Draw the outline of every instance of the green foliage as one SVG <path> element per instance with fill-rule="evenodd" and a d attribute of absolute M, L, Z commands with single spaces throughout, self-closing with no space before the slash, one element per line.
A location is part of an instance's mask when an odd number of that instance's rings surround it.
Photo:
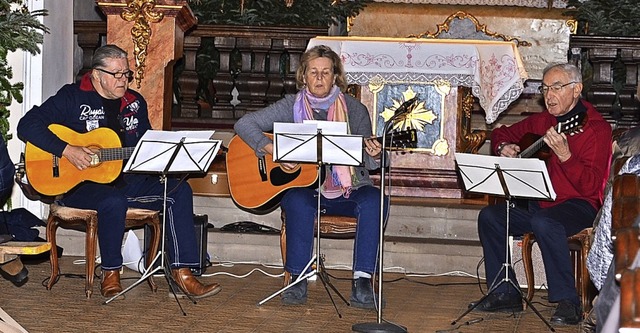
<path fill-rule="evenodd" d="M 371 0 L 294 0 L 291 7 L 287 7 L 284 0 L 191 0 L 190 5 L 200 24 L 215 24 L 273 26 L 328 26 L 338 20 L 357 15 Z M 241 1 L 245 6 L 241 10 Z"/>
<path fill-rule="evenodd" d="M 579 33 L 593 35 L 624 36 L 640 36 L 640 8 L 638 0 L 568 0 L 568 8 L 574 8 L 564 13 L 565 14 L 573 17 L 579 21 Z"/>
<path fill-rule="evenodd" d="M 28 52 L 32 54 L 36 54 L 40 52 L 39 45 L 43 40 L 43 34 L 49 30 L 42 24 L 38 21 L 37 17 L 48 14 L 43 10 L 39 10 L 30 12 L 21 0 L 0 0 L 0 133 L 7 142 L 12 136 L 8 134 L 9 128 L 9 112 L 8 108 L 14 99 L 17 103 L 22 103 L 22 91 L 24 87 L 22 82 L 14 83 L 9 82 L 13 78 L 12 68 L 8 66 L 7 56 L 9 52 L 13 52 L 20 49 Z"/>

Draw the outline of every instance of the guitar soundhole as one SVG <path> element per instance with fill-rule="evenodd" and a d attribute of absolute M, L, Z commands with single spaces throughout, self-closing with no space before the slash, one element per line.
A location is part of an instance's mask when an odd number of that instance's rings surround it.
<path fill-rule="evenodd" d="M 301 168 L 299 168 L 293 172 L 286 172 L 279 167 L 271 169 L 270 174 L 270 181 L 273 186 L 282 186 L 287 184 L 293 181 L 299 176 L 301 172 Z"/>

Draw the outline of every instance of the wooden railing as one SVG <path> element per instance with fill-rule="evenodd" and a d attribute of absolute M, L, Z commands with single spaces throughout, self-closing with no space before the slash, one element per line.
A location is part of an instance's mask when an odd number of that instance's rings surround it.
<path fill-rule="evenodd" d="M 327 29 L 302 27 L 277 27 L 206 25 L 199 25 L 185 34 L 184 45 L 184 57 L 175 65 L 173 82 L 177 102 L 172 113 L 172 128 L 231 128 L 237 119 L 247 113 L 264 107 L 282 98 L 285 93 L 296 93 L 295 72 L 298 67 L 301 54 L 305 51 L 309 39 L 321 35 L 327 35 Z M 98 47 L 106 33 L 106 26 L 105 22 L 77 21 L 73 25 L 78 38 L 78 44 L 84 50 L 83 67 L 79 75 L 90 68 L 93 51 Z"/>
<path fill-rule="evenodd" d="M 582 68 L 585 83 L 586 99 L 593 103 L 596 107 L 615 128 L 626 128 L 636 126 L 640 123 L 640 105 L 637 99 L 637 91 L 640 60 L 640 38 L 628 37 L 613 37 L 572 35 L 570 39 L 570 61 Z"/>
<path fill-rule="evenodd" d="M 284 93 L 295 93 L 295 72 L 309 39 L 319 35 L 326 35 L 326 29 L 314 28 L 257 27 L 247 26 L 201 25 L 185 33 L 184 56 L 175 69 L 174 87 L 177 101 L 172 116 L 173 128 L 231 128 L 237 119 L 248 112 L 254 111 L 279 100 Z M 569 60 L 583 68 L 585 84 L 584 94 L 616 129 L 640 125 L 640 105 L 636 98 L 640 72 L 640 38 L 623 37 L 581 36 L 573 35 L 570 40 Z M 93 52 L 101 43 L 106 35 L 106 22 L 76 21 L 73 26 L 80 46 L 83 50 L 83 67 L 77 75 L 82 74 L 89 68 Z"/>

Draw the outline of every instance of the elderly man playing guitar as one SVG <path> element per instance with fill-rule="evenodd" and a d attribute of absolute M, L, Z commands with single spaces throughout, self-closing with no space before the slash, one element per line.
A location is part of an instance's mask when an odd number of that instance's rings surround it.
<path fill-rule="evenodd" d="M 592 224 L 598 210 L 602 204 L 611 153 L 611 127 L 592 105 L 580 98 L 583 85 L 579 68 L 569 64 L 553 64 L 544 69 L 540 90 L 544 98 L 546 110 L 512 125 L 494 129 L 491 136 L 492 152 L 502 157 L 521 157 L 526 148 L 523 139 L 534 134 L 541 138 L 540 142 L 549 149 L 545 162 L 557 197 L 555 201 L 529 201 L 526 205 L 510 208 L 509 222 L 510 234 L 517 235 L 533 232 L 540 247 L 548 284 L 548 301 L 559 304 L 550 320 L 554 324 L 577 324 L 581 318 L 581 307 L 575 285 L 567 238 Z M 490 287 L 503 274 L 502 269 L 506 256 L 505 252 L 507 211 L 505 202 L 483 208 L 478 216 L 478 232 L 483 248 L 487 283 Z M 522 311 L 523 307 L 520 293 L 512 287 L 518 285 L 514 272 L 510 268 L 509 276 L 513 283 L 501 284 L 479 304 L 475 302 L 469 305 L 481 311 Z M 571 119 L 579 119 L 578 131 L 566 134 L 562 128 Z"/>
<path fill-rule="evenodd" d="M 126 52 L 115 45 L 105 45 L 95 50 L 91 71 L 85 74 L 79 83 L 66 85 L 41 105 L 30 110 L 20 121 L 17 129 L 20 139 L 46 152 L 48 156 L 40 167 L 39 173 L 53 178 L 48 183 L 56 183 L 57 179 L 72 174 L 78 175 L 80 184 L 67 191 L 63 190 L 64 195 L 58 204 L 77 208 L 97 210 L 98 214 L 98 236 L 101 256 L 102 274 L 101 294 L 108 299 L 122 291 L 119 272 L 123 262 L 121 249 L 125 225 L 125 218 L 128 207 L 162 210 L 164 187 L 157 176 L 140 174 L 120 174 L 122 163 L 118 164 L 115 176 L 110 181 L 96 180 L 83 182 L 83 175 L 95 170 L 97 174 L 108 173 L 110 163 L 96 163 L 97 157 L 107 156 L 105 147 L 113 147 L 113 142 L 125 148 L 134 147 L 145 132 L 151 128 L 148 117 L 147 104 L 140 94 L 128 88 L 134 74 L 130 71 Z M 189 184 L 178 179 L 167 179 L 168 192 L 166 220 L 168 250 L 172 277 L 183 292 L 196 299 L 217 294 L 221 288 L 217 283 L 204 285 L 193 276 L 190 269 L 199 265 L 196 237 L 194 231 L 192 191 Z M 73 140 L 95 134 L 86 144 Z M 89 264 L 93 264 L 93 258 L 86 258 Z M 27 171 L 30 156 L 26 155 Z M 111 132 L 112 136 L 104 135 L 104 131 Z M 129 157 L 121 154 L 121 160 Z M 66 165 L 72 170 L 63 170 Z"/>

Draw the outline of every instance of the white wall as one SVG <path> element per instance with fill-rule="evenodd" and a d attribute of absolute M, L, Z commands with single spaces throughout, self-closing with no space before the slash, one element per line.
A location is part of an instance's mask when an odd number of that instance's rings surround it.
<path fill-rule="evenodd" d="M 9 108 L 11 113 L 10 118 L 11 127 L 10 131 L 13 135 L 13 139 L 8 144 L 10 155 L 14 163 L 18 163 L 20 154 L 24 149 L 24 144 L 17 139 L 16 127 L 20 117 L 35 105 L 39 105 L 47 98 L 54 94 L 63 84 L 73 82 L 73 0 L 28 0 L 27 4 L 31 10 L 47 9 L 49 14 L 40 20 L 49 28 L 50 33 L 44 35 L 44 42 L 41 48 L 41 53 L 35 56 L 23 51 L 19 51 L 9 55 L 8 59 L 9 65 L 13 68 L 14 82 L 22 82 L 26 85 L 23 94 L 24 99 L 22 104 L 13 103 Z M 15 186 L 12 198 L 13 207 L 25 207 L 37 215 L 43 216 L 45 208 L 41 203 L 30 201 L 23 197 L 19 189 Z"/>

